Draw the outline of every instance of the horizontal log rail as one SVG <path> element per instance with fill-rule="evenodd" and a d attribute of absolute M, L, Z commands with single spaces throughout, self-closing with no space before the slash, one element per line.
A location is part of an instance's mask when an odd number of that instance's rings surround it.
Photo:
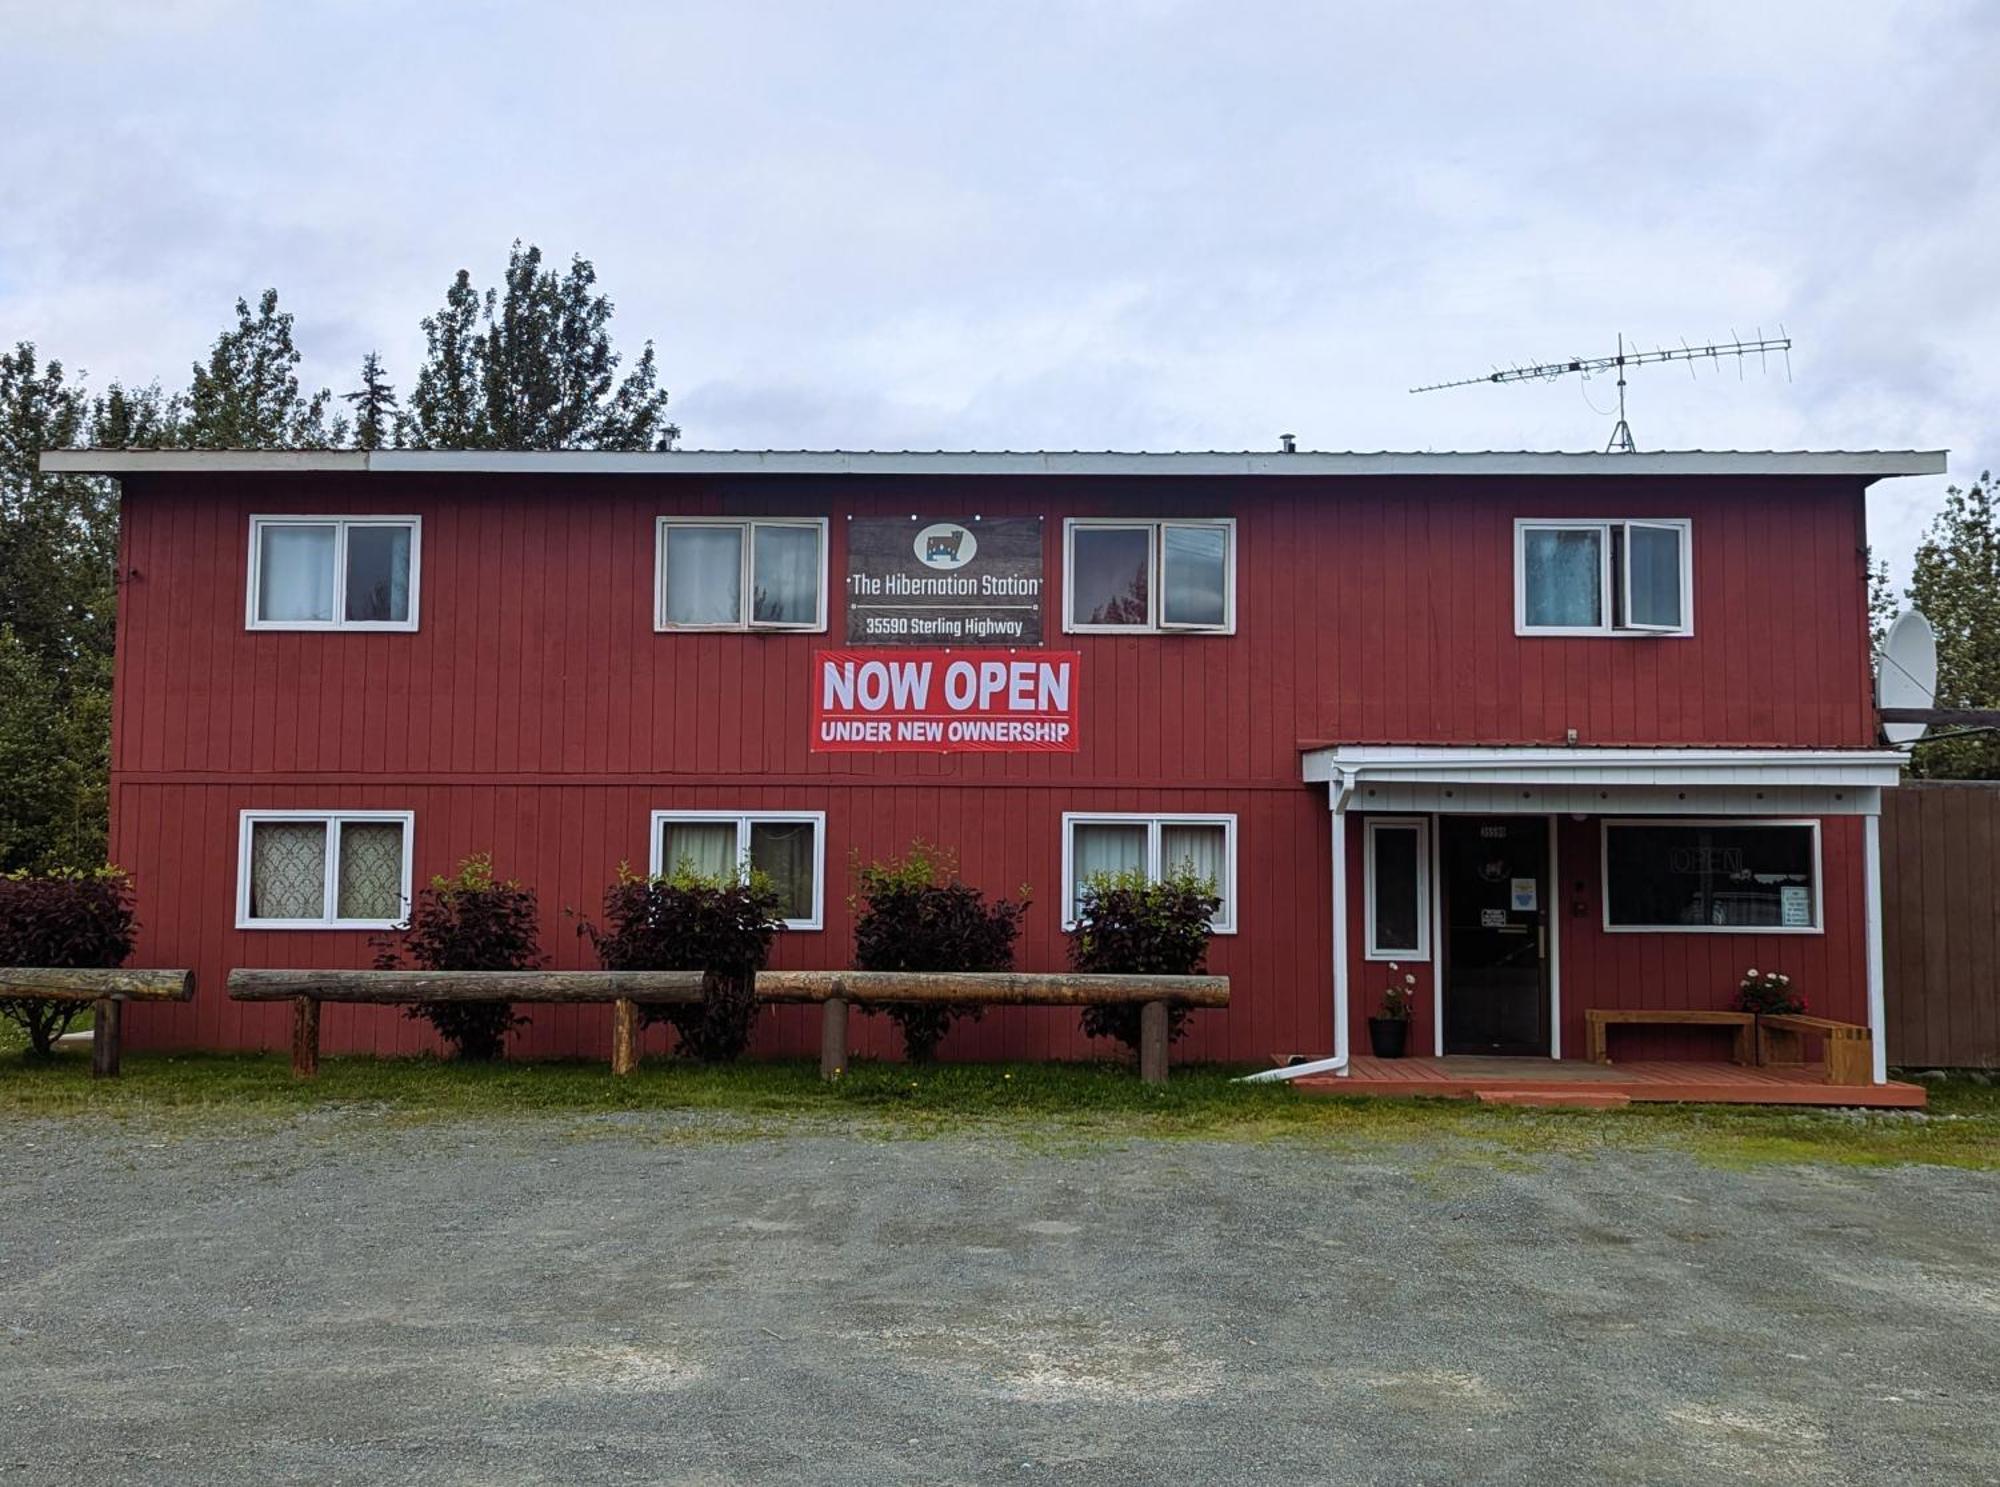
<path fill-rule="evenodd" d="M 0 1000 L 87 1001 L 93 1003 L 92 1072 L 94 1077 L 115 1077 L 120 1073 L 122 1050 L 122 1006 L 127 1000 L 188 1002 L 195 995 L 195 973 L 186 969 L 72 968 L 0 967 Z"/>
<path fill-rule="evenodd" d="M 918 1004 L 1059 1006 L 1121 1005 L 1140 1007 L 1140 1070 L 1147 1083 L 1166 1081 L 1171 1007 L 1218 1008 L 1229 1005 L 1229 980 L 1219 976 L 1132 976 L 997 972 L 987 973 L 760 971 L 755 989 L 760 1002 L 817 1004 L 822 1007 L 821 1076 L 836 1079 L 846 1068 L 848 1019 L 851 1006 Z M 291 1001 L 294 1007 L 293 1070 L 300 1077 L 314 1077 L 318 1068 L 320 1002 L 411 1004 L 421 1002 L 612 1003 L 613 1073 L 628 1074 L 638 1066 L 639 1005 L 689 1004 L 701 999 L 703 978 L 699 972 L 568 971 L 474 972 L 237 969 L 228 976 L 228 996 L 239 1001 Z"/>
<path fill-rule="evenodd" d="M 758 999 L 775 1002 L 822 1002 L 837 998 L 864 1004 L 923 1003 L 1050 1006 L 1139 1005 L 1157 1001 L 1176 1006 L 1217 1008 L 1229 1005 L 1229 979 L 1221 976 L 1158 977 L 1154 976 L 1020 973 L 956 973 L 841 971 L 764 971 L 756 978 Z"/>

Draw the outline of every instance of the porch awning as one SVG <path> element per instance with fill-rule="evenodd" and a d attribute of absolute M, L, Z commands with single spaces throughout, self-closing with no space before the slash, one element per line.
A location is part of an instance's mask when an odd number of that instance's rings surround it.
<path fill-rule="evenodd" d="M 1381 745 L 1342 744 L 1307 748 L 1301 753 L 1304 781 L 1328 784 L 1331 809 L 1492 814 L 1600 813 L 1643 814 L 1878 814 L 1881 790 L 1897 785 L 1906 756 L 1897 750 Z"/>

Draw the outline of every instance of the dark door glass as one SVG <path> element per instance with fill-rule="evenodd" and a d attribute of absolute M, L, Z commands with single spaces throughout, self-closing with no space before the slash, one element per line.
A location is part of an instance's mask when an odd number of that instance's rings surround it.
<path fill-rule="evenodd" d="M 1546 1055 L 1548 1048 L 1544 931 L 1547 904 L 1546 861 L 1547 821 L 1539 817 L 1489 819 L 1445 817 L 1441 823 L 1446 929 L 1444 1028 L 1446 1053 Z"/>

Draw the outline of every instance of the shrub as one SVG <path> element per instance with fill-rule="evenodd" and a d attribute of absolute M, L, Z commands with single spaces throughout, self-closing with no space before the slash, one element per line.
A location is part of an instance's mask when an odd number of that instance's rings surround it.
<path fill-rule="evenodd" d="M 752 871 L 748 881 L 703 875 L 684 862 L 666 877 L 640 878 L 621 865 L 619 881 L 605 892 L 604 907 L 607 929 L 585 922 L 579 930 L 593 941 L 603 968 L 615 970 L 686 970 L 703 972 L 703 999 L 697 1004 L 642 1005 L 641 1016 L 647 1025 L 664 1020 L 676 1028 L 679 1051 L 708 1064 L 739 1058 L 749 1043 L 755 1012 L 755 975 L 767 960 L 774 936 L 782 927 L 782 899 L 766 874 Z"/>
<path fill-rule="evenodd" d="M 416 969 L 442 971 L 511 971 L 535 969 L 543 964 L 538 938 L 536 894 L 517 882 L 497 880 L 488 853 L 466 857 L 452 877 L 436 876 L 418 896 L 408 923 L 393 935 L 377 938 L 377 969 L 397 969 L 405 957 Z M 506 1002 L 417 1002 L 405 1015 L 429 1022 L 463 1061 L 492 1062 L 501 1056 L 507 1032 L 526 1023 Z"/>
<path fill-rule="evenodd" d="M 859 910 L 855 924 L 855 962 L 862 971 L 1000 972 L 1012 968 L 1020 921 L 1027 908 L 1025 888 L 1020 902 L 1002 899 L 988 905 L 981 892 L 958 879 L 953 857 L 917 840 L 905 857 L 872 864 L 859 870 Z M 929 1062 L 954 1022 L 962 1017 L 979 1020 L 982 1007 L 951 1003 L 899 1003 L 860 1010 L 885 1012 L 901 1031 L 907 1058 L 914 1062 Z"/>
<path fill-rule="evenodd" d="M 112 968 L 122 965 L 133 949 L 136 931 L 130 878 L 114 866 L 90 872 L 63 870 L 43 874 L 15 873 L 0 878 L 0 964 L 49 968 Z M 89 1003 L 25 999 L 0 1001 L 0 1015 L 22 1027 L 34 1055 L 45 1058 Z"/>
<path fill-rule="evenodd" d="M 1070 945 L 1070 964 L 1079 972 L 1099 974 L 1189 975 L 1203 973 L 1213 917 L 1221 904 L 1210 880 L 1184 866 L 1156 883 L 1140 871 L 1094 875 L 1085 882 Z M 1082 1013 L 1083 1030 L 1091 1037 L 1111 1037 L 1136 1051 L 1140 1034 L 1140 1006 L 1087 1006 Z M 1169 1009 L 1169 1041 L 1177 1041 L 1185 1031 L 1187 1008 Z"/>

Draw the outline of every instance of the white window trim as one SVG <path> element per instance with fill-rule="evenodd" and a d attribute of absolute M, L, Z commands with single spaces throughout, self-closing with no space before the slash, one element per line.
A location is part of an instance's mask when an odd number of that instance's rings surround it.
<path fill-rule="evenodd" d="M 1239 909 L 1237 901 L 1237 816 L 1229 813 L 1169 813 L 1065 812 L 1062 816 L 1061 875 L 1063 931 L 1074 931 L 1077 926 L 1073 911 L 1077 884 L 1074 869 L 1074 830 L 1077 825 L 1142 825 L 1147 827 L 1146 871 L 1150 881 L 1159 882 L 1162 870 L 1162 827 L 1180 825 L 1221 825 L 1224 829 L 1224 883 L 1220 885 L 1222 906 L 1210 928 L 1214 935 L 1235 935 Z"/>
<path fill-rule="evenodd" d="M 655 546 L 655 631 L 661 633 L 734 633 L 757 632 L 824 633 L 828 625 L 829 519 L 808 517 L 738 517 L 662 515 L 656 519 Z M 739 619 L 732 622 L 704 623 L 669 622 L 667 618 L 666 561 L 667 534 L 670 527 L 704 527 L 730 527 L 742 531 Z M 809 528 L 817 534 L 819 562 L 815 616 L 811 622 L 762 622 L 751 619 L 748 612 L 755 599 L 753 582 L 756 529 L 762 527 Z"/>
<path fill-rule="evenodd" d="M 386 930 L 399 927 L 407 920 L 412 900 L 414 811 L 258 809 L 239 812 L 239 850 L 236 927 L 241 930 Z M 325 862 L 326 879 L 323 891 L 324 917 L 309 919 L 253 918 L 251 912 L 252 836 L 256 823 L 323 824 L 328 834 Z M 341 826 L 346 822 L 397 823 L 402 826 L 401 914 L 392 919 L 344 919 L 337 917 Z"/>
<path fill-rule="evenodd" d="M 1694 591 L 1692 521 L 1688 518 L 1631 517 L 1623 518 L 1573 518 L 1541 517 L 1514 520 L 1514 603 L 1515 635 L 1523 637 L 1587 636 L 1629 638 L 1688 638 L 1694 634 L 1693 605 Z M 1531 626 L 1527 621 L 1525 534 L 1537 530 L 1595 531 L 1600 537 L 1600 589 L 1605 623 L 1593 626 Z M 1612 552 L 1612 528 L 1636 526 L 1678 529 L 1681 535 L 1681 624 L 1676 628 L 1616 625 Z"/>
<path fill-rule="evenodd" d="M 1659 816 L 1604 818 L 1599 825 L 1601 926 L 1608 934 L 1803 935 L 1824 935 L 1825 927 L 1821 821 L 1817 818 L 1707 817 Z M 1813 923 L 1810 927 L 1773 925 L 1620 925 L 1611 923 L 1608 837 L 1610 828 L 1617 827 L 1690 827 L 1713 826 L 1750 827 L 1802 827 L 1810 830 Z"/>
<path fill-rule="evenodd" d="M 813 909 L 809 919 L 786 919 L 783 924 L 790 931 L 818 931 L 824 928 L 826 813 L 822 811 L 787 811 L 669 810 L 653 810 L 650 818 L 649 875 L 659 877 L 669 869 L 662 859 L 662 826 L 669 822 L 735 823 L 737 834 L 736 860 L 740 873 L 749 861 L 751 825 L 756 824 L 788 824 L 811 823 L 814 827 Z"/>
<path fill-rule="evenodd" d="M 1365 959 L 1369 961 L 1423 964 L 1430 962 L 1431 885 L 1430 880 L 1430 818 L 1422 816 L 1369 816 L 1364 826 L 1364 897 Z M 1417 944 L 1414 948 L 1379 947 L 1376 938 L 1376 837 L 1381 831 L 1405 831 L 1416 836 Z"/>
<path fill-rule="evenodd" d="M 1063 544 L 1062 632 L 1080 634 L 1156 634 L 1234 635 L 1236 627 L 1237 522 L 1235 518 L 1129 517 L 1065 518 Z M 1148 611 L 1144 625 L 1097 625 L 1076 622 L 1073 617 L 1074 569 L 1074 533 L 1079 529 L 1138 529 L 1149 532 Z M 1176 526 L 1222 528 L 1227 542 L 1224 594 L 1224 620 L 1220 626 L 1165 622 L 1162 618 L 1165 528 Z"/>
<path fill-rule="evenodd" d="M 256 631 L 312 631 L 413 632 L 419 629 L 422 517 L 414 514 L 382 514 L 313 515 L 265 514 L 251 516 L 246 593 L 246 629 Z M 334 578 L 335 617 L 331 620 L 262 620 L 257 613 L 261 579 L 261 533 L 266 526 L 334 525 L 335 529 Z M 408 591 L 409 617 L 404 621 L 350 621 L 344 618 L 347 596 L 347 533 L 349 526 L 390 526 L 407 525 L 411 530 Z"/>

